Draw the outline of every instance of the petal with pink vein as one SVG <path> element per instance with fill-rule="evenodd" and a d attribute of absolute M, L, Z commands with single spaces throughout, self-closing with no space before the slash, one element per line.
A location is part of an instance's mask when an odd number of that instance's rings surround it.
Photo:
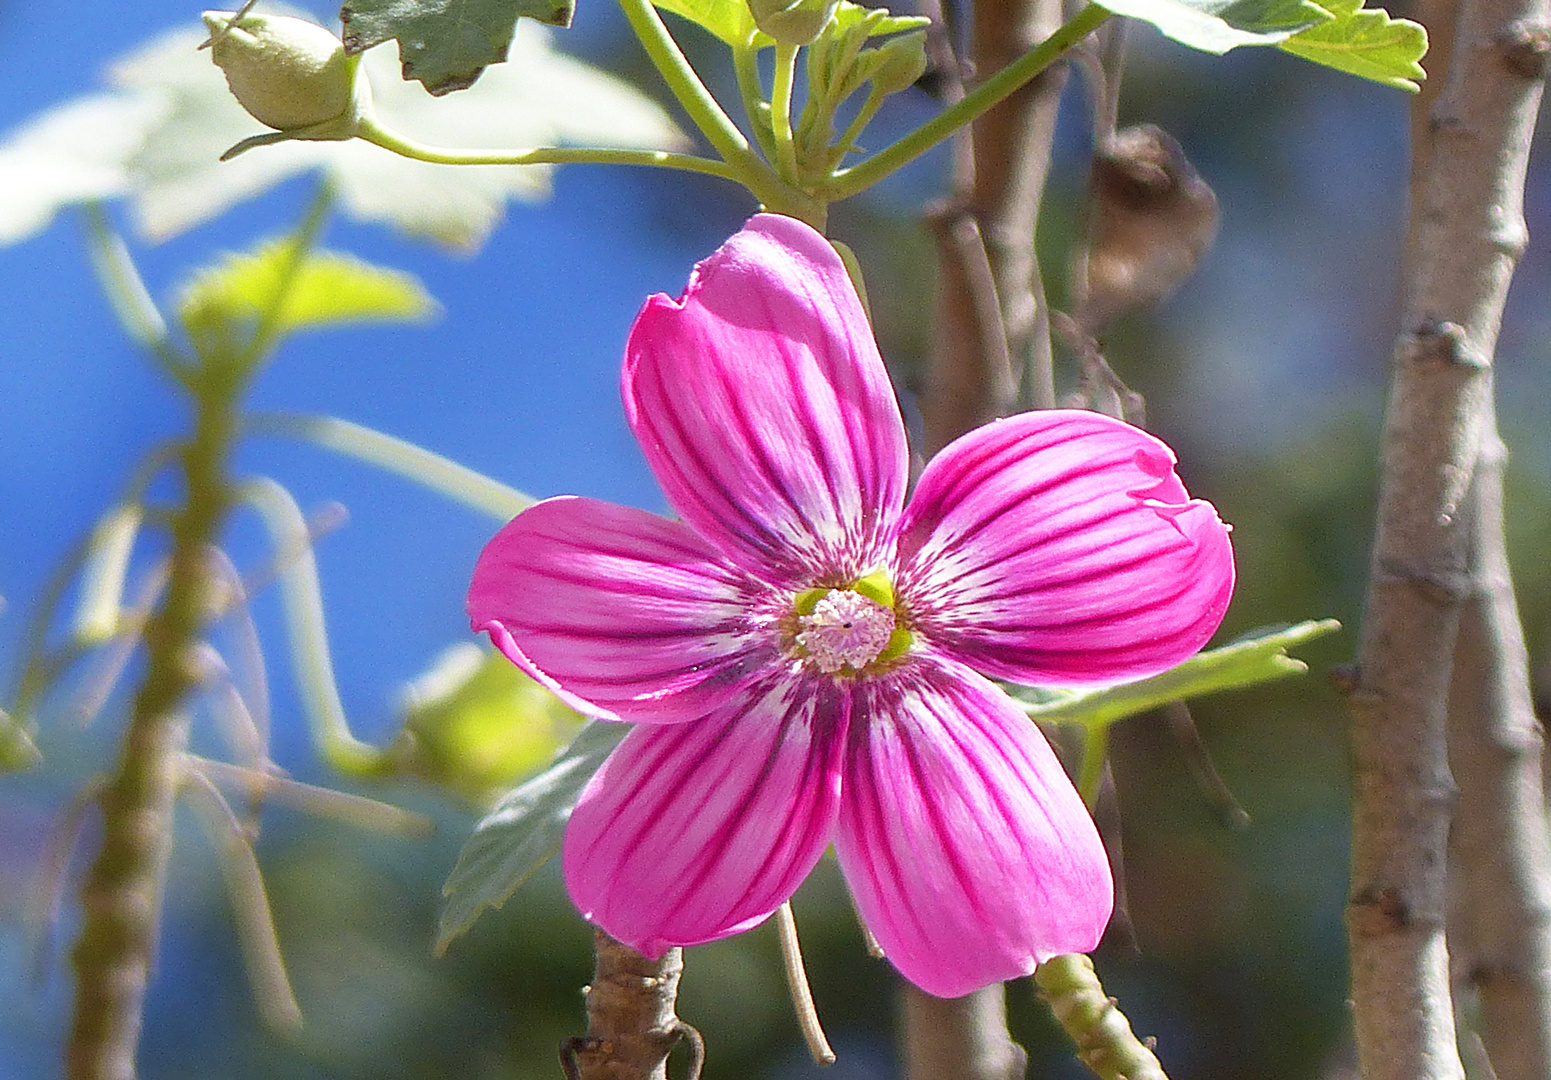
<path fill-rule="evenodd" d="M 1107 857 L 1092 820 L 1042 733 L 993 684 L 952 660 L 919 653 L 892 675 L 856 685 L 836 845 L 843 871 L 864 921 L 900 973 L 931 994 L 950 998 L 1024 974 L 1055 954 L 1092 951 L 1112 913 L 1112 883 Z"/>
<path fill-rule="evenodd" d="M 623 377 L 626 414 L 671 505 L 687 522 L 740 565 L 777 583 L 852 578 L 875 569 L 883 559 L 903 501 L 907 469 L 905 434 L 893 392 L 855 289 L 834 249 L 817 232 L 790 218 L 761 214 L 696 269 L 681 300 L 655 295 L 644 306 L 630 334 Z"/>
<path fill-rule="evenodd" d="M 643 511 L 579 497 L 561 497 L 542 502 L 521 513 L 488 543 L 477 563 L 468 603 L 475 631 L 488 630 L 494 643 L 509 657 L 581 711 L 604 718 L 643 722 L 674 722 L 698 719 L 775 661 L 775 621 L 781 606 L 687 527 Z"/>
<path fill-rule="evenodd" d="M 949 445 L 926 467 L 901 526 L 898 591 L 909 608 L 914 629 L 937 648 L 992 676 L 1032 684 L 1094 683 L 1149 676 L 1182 662 L 1208 641 L 1226 611 L 1235 578 L 1228 530 L 1208 502 L 1191 499 L 1173 471 L 1175 459 L 1167 445 L 1137 428 L 1092 412 L 1054 410 L 1020 415 L 979 428 Z"/>
<path fill-rule="evenodd" d="M 848 711 L 848 696 L 831 681 L 778 676 L 752 687 L 715 714 L 693 724 L 635 728 L 587 785 L 571 818 L 564 847 L 564 871 L 570 895 L 582 914 L 619 940 L 654 958 L 670 947 L 718 939 L 757 925 L 789 898 L 817 862 L 833 836 Z"/>

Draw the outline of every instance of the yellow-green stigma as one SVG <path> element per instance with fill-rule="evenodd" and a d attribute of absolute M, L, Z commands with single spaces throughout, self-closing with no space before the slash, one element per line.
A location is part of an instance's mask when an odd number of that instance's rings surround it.
<path fill-rule="evenodd" d="M 877 662 L 890 660 L 903 654 L 911 643 L 911 633 L 897 622 L 892 585 L 883 571 L 877 571 L 843 588 L 815 588 L 802 591 L 794 599 L 797 628 L 795 643 L 820 670 L 827 673 L 855 673 Z"/>

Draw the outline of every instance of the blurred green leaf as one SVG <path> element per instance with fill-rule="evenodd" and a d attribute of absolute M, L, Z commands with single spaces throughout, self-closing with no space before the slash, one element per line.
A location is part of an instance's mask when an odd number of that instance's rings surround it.
<path fill-rule="evenodd" d="M 526 880 L 559 850 L 568 819 L 584 786 L 628 731 L 628 725 L 598 721 L 588 722 L 548 769 L 508 793 L 474 829 L 442 891 L 445 898 L 435 951 L 440 956 L 452 941 L 468 929 L 485 908 L 500 908 Z"/>
<path fill-rule="evenodd" d="M 435 96 L 471 87 L 487 66 L 507 61 L 517 20 L 523 16 L 551 26 L 569 26 L 574 10 L 573 0 L 347 0 L 340 12 L 346 50 L 355 55 L 397 38 L 403 80 L 418 80 Z"/>
<path fill-rule="evenodd" d="M 403 705 L 405 731 L 413 736 L 410 767 L 421 776 L 452 790 L 483 807 L 497 794 L 553 759 L 556 751 L 573 738 L 585 720 L 499 653 L 467 641 L 445 650 L 429 670 L 406 688 Z"/>
<path fill-rule="evenodd" d="M 1278 44 L 1300 31 L 1332 19 L 1331 13 L 1311 0 L 1104 0 L 1101 6 L 1115 13 L 1151 23 L 1166 36 L 1187 46 L 1219 55 L 1238 46 Z"/>
<path fill-rule="evenodd" d="M 125 162 L 143 146 L 149 132 L 166 112 L 161 102 L 149 99 L 128 99 L 117 95 L 99 94 L 71 100 L 41 113 L 0 142 L 0 246 L 24 240 L 47 227 L 61 208 L 77 203 L 114 197 L 127 193 L 132 183 Z"/>
<path fill-rule="evenodd" d="M 358 140 L 347 142 L 289 142 L 219 161 L 230 146 L 264 130 L 232 97 L 221 72 L 198 47 L 208 34 L 193 26 L 159 35 L 110 67 L 114 92 L 74 99 L 35 118 L 0 142 L 0 245 L 22 239 L 44 229 L 61 208 L 77 203 L 121 196 L 129 200 L 137 233 L 156 243 L 184 232 L 304 171 L 324 170 L 345 216 L 384 223 L 450 247 L 471 251 L 483 243 L 500 219 L 507 199 L 535 201 L 549 196 L 553 165 L 471 168 L 414 161 Z M 618 78 L 552 50 L 547 29 L 533 24 L 517 35 L 508 62 L 490 70 L 471 90 L 447 99 L 432 98 L 419 85 L 403 81 L 390 49 L 372 50 L 361 58 L 378 116 L 387 127 L 428 145 L 527 148 L 564 144 L 681 151 L 689 142 L 661 107 Z"/>
<path fill-rule="evenodd" d="M 1382 9 L 1364 9 L 1361 0 L 1319 0 L 1333 16 L 1332 20 L 1309 28 L 1280 43 L 1279 48 L 1302 58 L 1399 89 L 1419 92 L 1418 80 L 1425 79 L 1426 73 L 1419 63 L 1428 48 L 1427 32 L 1421 24 L 1405 19 L 1393 19 Z"/>
<path fill-rule="evenodd" d="M 41 760 L 41 756 L 27 730 L 4 710 L 0 708 L 0 772 L 16 771 L 35 767 Z"/>
<path fill-rule="evenodd" d="M 419 321 L 434 316 L 439 307 L 414 276 L 406 272 L 374 266 L 346 253 L 310 250 L 294 270 L 291 265 L 296 256 L 296 240 L 289 238 L 262 244 L 252 253 L 226 255 L 219 265 L 196 274 L 184 290 L 178 306 L 179 314 L 191 334 L 198 336 L 202 328 L 236 324 L 268 314 L 286 288 L 274 328 L 277 333 L 349 323 Z"/>
<path fill-rule="evenodd" d="M 1035 720 L 1103 727 L 1125 717 L 1174 701 L 1211 693 L 1242 688 L 1307 671 L 1307 664 L 1285 654 L 1287 649 L 1341 629 L 1337 620 L 1321 620 L 1252 632 L 1226 646 L 1200 653 L 1174 668 L 1152 677 L 1127 684 L 1068 692 L 1056 697 L 1052 692 L 1013 687 L 1012 692 L 1026 712 Z"/>

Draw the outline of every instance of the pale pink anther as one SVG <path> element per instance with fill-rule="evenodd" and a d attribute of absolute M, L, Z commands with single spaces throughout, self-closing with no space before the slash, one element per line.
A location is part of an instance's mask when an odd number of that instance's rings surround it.
<path fill-rule="evenodd" d="M 824 238 L 797 220 L 761 214 L 696 269 L 682 298 L 649 298 L 630 335 L 622 383 L 627 417 L 680 522 L 580 497 L 547 500 L 516 517 L 481 553 L 468 601 L 472 620 L 516 663 L 593 716 L 638 723 L 584 790 L 567 830 L 563 869 L 572 898 L 586 917 L 645 954 L 720 938 L 758 924 L 790 897 L 831 843 L 866 924 L 902 974 L 930 993 L 951 997 L 1028 972 L 1051 955 L 1092 950 L 1110 917 L 1113 889 L 1106 855 L 1084 806 L 1043 736 L 991 679 L 1066 686 L 1142 677 L 1178 664 L 1204 645 L 1225 613 L 1235 576 L 1227 531 L 1210 504 L 1188 497 L 1164 443 L 1126 424 L 1089 412 L 1045 410 L 998 421 L 956 440 L 927 465 L 908 507 L 906 432 L 864 312 L 842 263 Z"/>

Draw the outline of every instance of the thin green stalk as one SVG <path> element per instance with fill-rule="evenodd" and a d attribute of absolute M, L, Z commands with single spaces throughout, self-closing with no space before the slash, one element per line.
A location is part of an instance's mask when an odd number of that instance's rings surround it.
<path fill-rule="evenodd" d="M 1083 753 L 1077 788 L 1091 813 L 1097 802 L 1107 756 L 1109 737 L 1109 725 L 1100 725 L 1085 728 L 1083 732 Z"/>
<path fill-rule="evenodd" d="M 731 168 L 735 178 L 770 211 L 800 218 L 822 232 L 826 217 L 826 201 L 816 199 L 790 186 L 754 152 L 743 135 L 701 81 L 648 0 L 619 0 L 621 9 L 662 77 L 690 118 Z"/>
<path fill-rule="evenodd" d="M 763 154 L 769 160 L 774 160 L 776 155 L 769 117 L 770 107 L 765 98 L 757 61 L 759 51 L 750 40 L 733 47 L 734 66 L 740 93 L 748 121 Z"/>
<path fill-rule="evenodd" d="M 840 163 L 852 150 L 864 129 L 872 120 L 888 95 L 880 92 L 874 88 L 841 137 L 834 145 L 834 154 L 831 168 Z"/>
<path fill-rule="evenodd" d="M 722 161 L 665 151 L 609 148 L 547 147 L 513 150 L 487 149 L 455 150 L 426 146 L 364 117 L 357 132 L 358 137 L 404 157 L 435 164 L 466 165 L 610 164 L 669 168 L 714 176 L 737 182 L 740 178 L 738 172 Z"/>
<path fill-rule="evenodd" d="M 302 439 L 377 466 L 505 522 L 538 501 L 502 483 L 419 446 L 363 426 L 333 417 L 270 413 L 250 415 L 246 420 L 247 433 Z"/>
<path fill-rule="evenodd" d="M 290 294 L 311 251 L 315 245 L 335 201 L 335 194 L 331 183 L 325 179 L 319 185 L 301 225 L 296 233 L 288 259 L 280 274 L 277 288 L 252 337 L 242 351 L 237 369 L 246 375 L 256 371 L 261 361 L 274 346 L 283 326 L 283 315 Z"/>
<path fill-rule="evenodd" d="M 1090 3 L 1048 38 L 1017 59 L 916 130 L 873 156 L 848 169 L 838 172 L 831 182 L 818 189 L 815 195 L 828 201 L 837 201 L 865 190 L 929 150 L 1006 98 L 1043 71 L 1111 16 L 1108 10 Z"/>
<path fill-rule="evenodd" d="M 798 167 L 791 123 L 791 107 L 798 47 L 778 41 L 775 47 L 775 62 L 771 101 L 771 117 L 778 171 L 788 183 L 796 183 L 798 179 Z"/>
<path fill-rule="evenodd" d="M 100 204 L 88 201 L 82 208 L 91 265 L 116 317 L 129 337 L 156 359 L 162 368 L 182 385 L 187 385 L 189 368 L 187 361 L 172 344 L 165 319 L 153 300 L 123 239 L 113 228 Z"/>
<path fill-rule="evenodd" d="M 621 8 L 636 35 L 669 88 L 696 126 L 728 163 L 739 167 L 757 163 L 744 136 L 717 102 L 688 61 L 648 0 L 619 0 Z"/>
<path fill-rule="evenodd" d="M 350 730 L 335 678 L 327 636 L 318 573 L 307 522 L 294 498 L 282 485 L 264 476 L 246 480 L 240 488 L 241 498 L 259 512 L 275 543 L 280 574 L 281 595 L 291 648 L 292 664 L 320 755 L 331 766 L 344 774 L 359 778 L 376 777 L 394 772 L 398 765 L 390 753 L 356 738 Z"/>

